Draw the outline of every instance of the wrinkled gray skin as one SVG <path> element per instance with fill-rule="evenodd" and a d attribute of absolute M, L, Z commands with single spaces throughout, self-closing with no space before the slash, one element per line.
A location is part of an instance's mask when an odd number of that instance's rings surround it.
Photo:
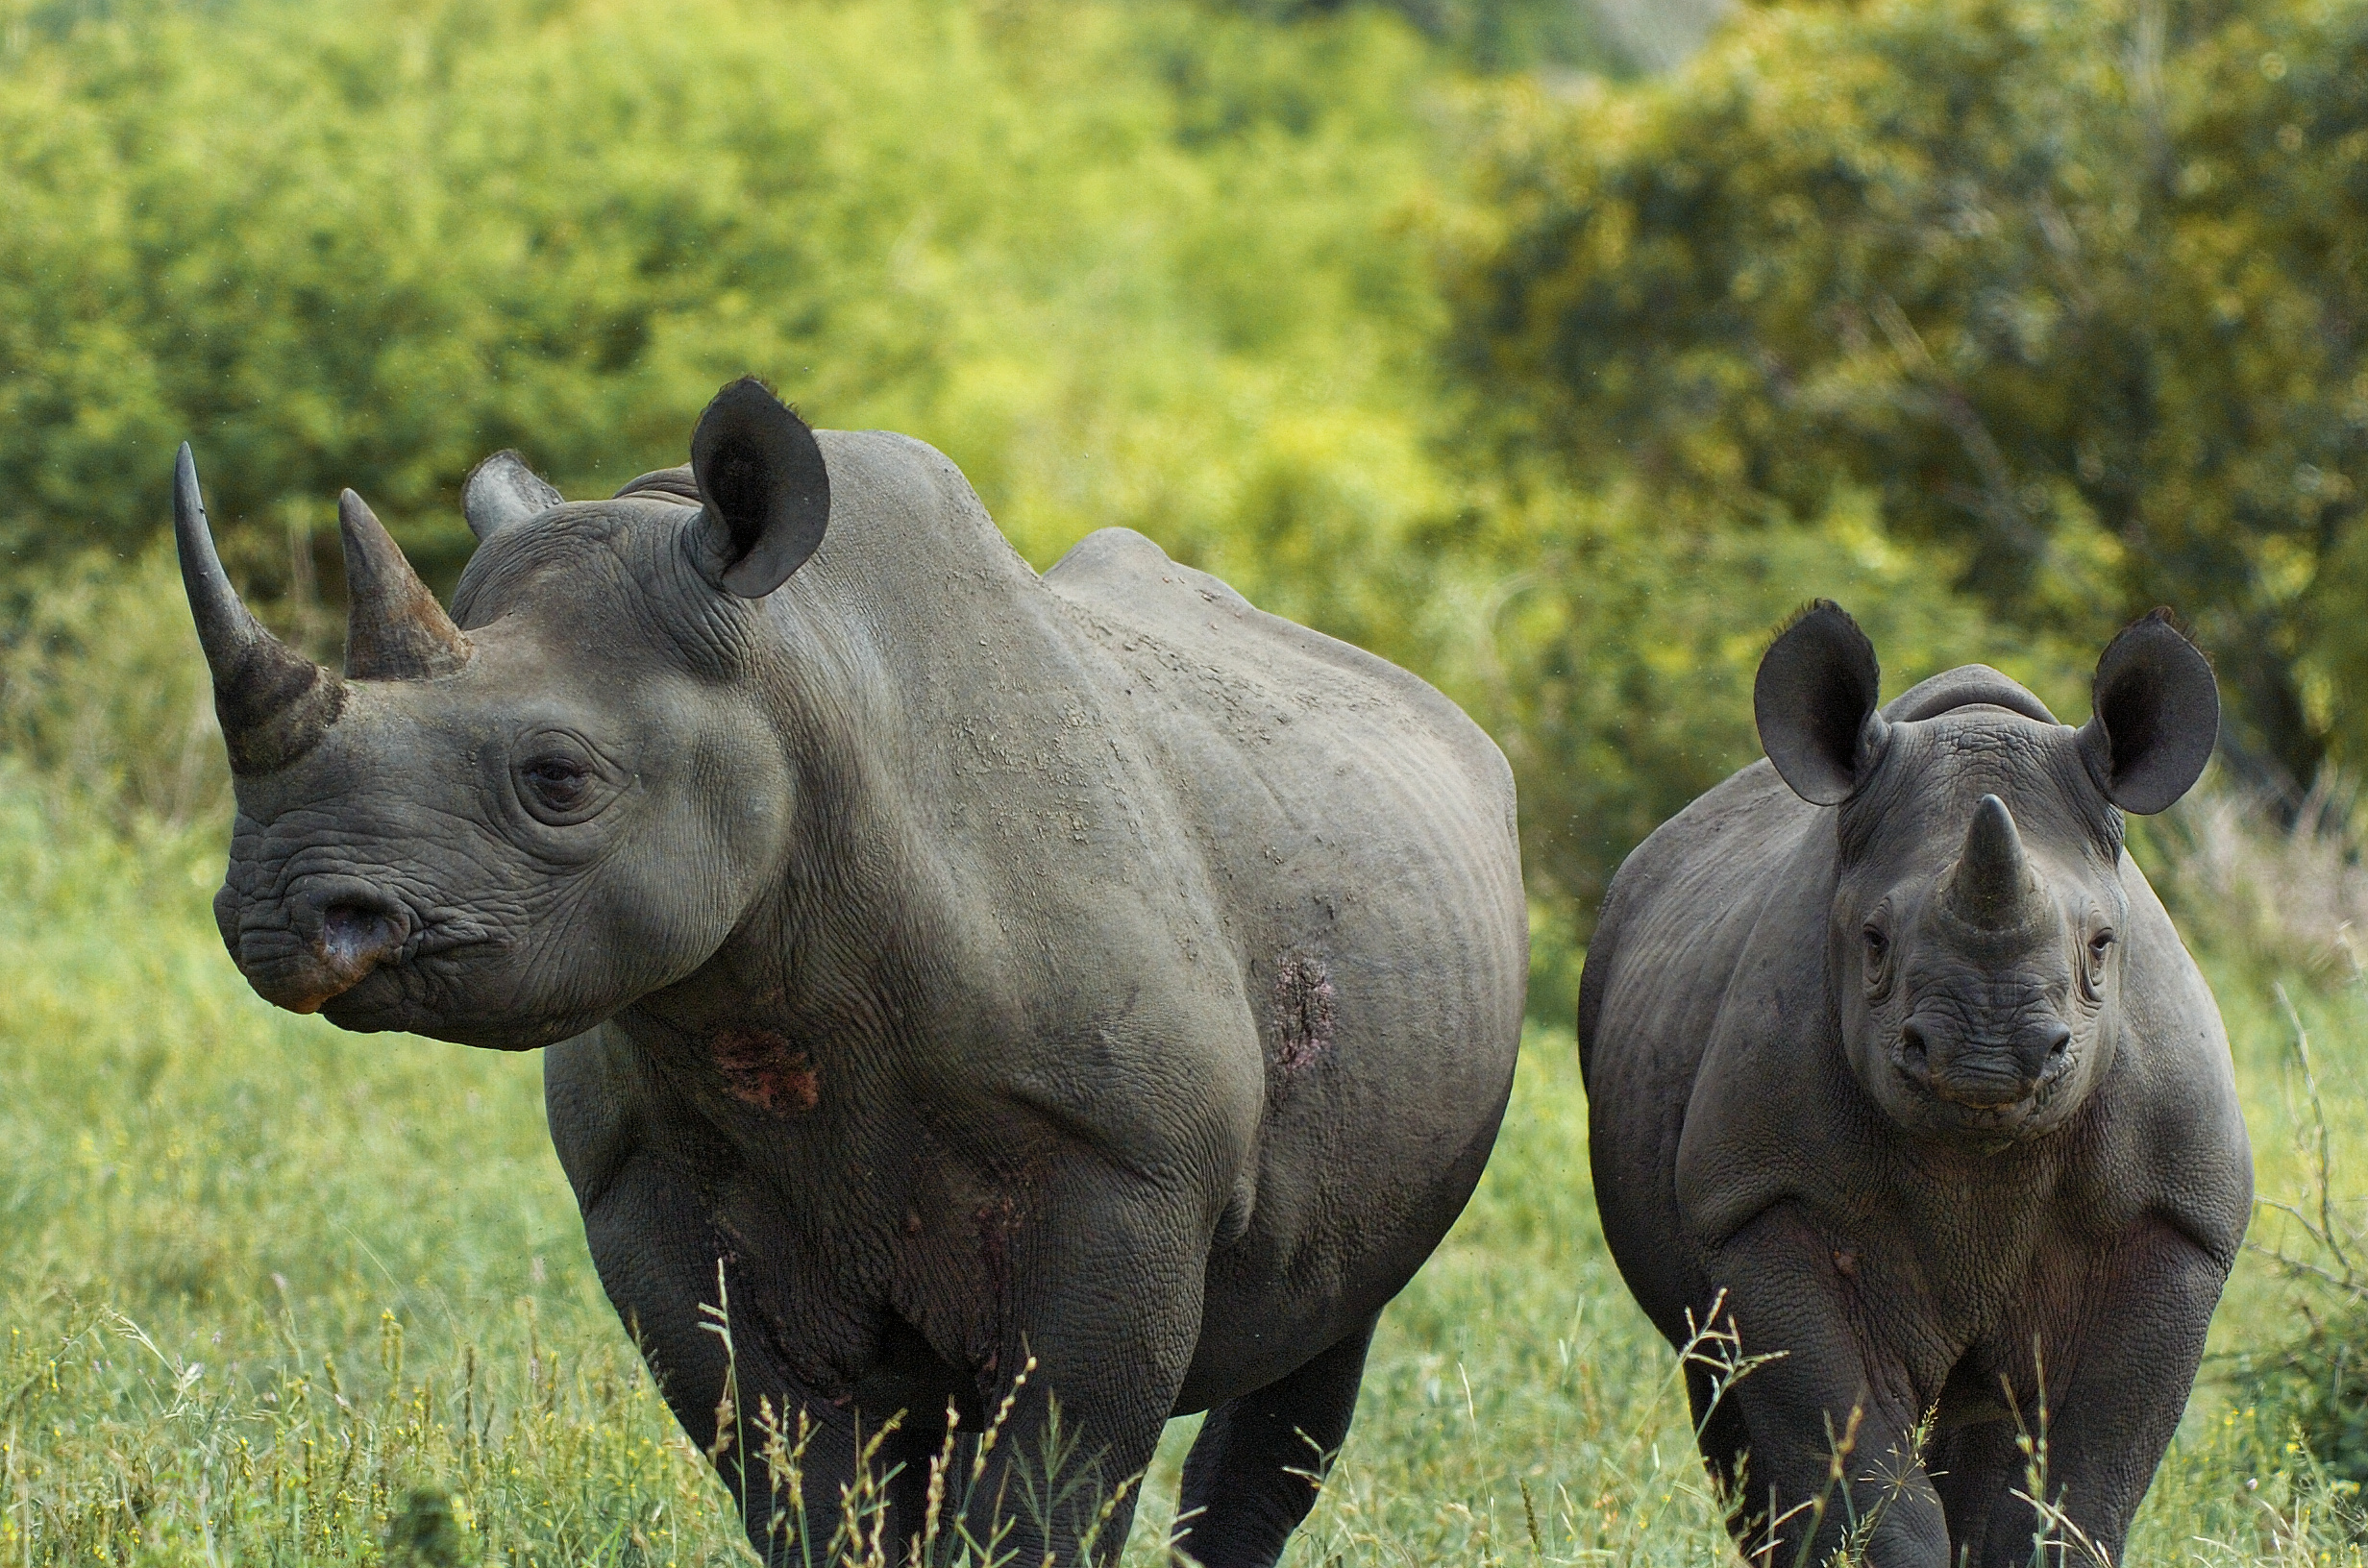
<path fill-rule="evenodd" d="M 2099 661 L 2095 719 L 2075 731 L 2005 675 L 1975 665 L 1934 677 L 1876 713 L 1876 656 L 1848 616 L 1821 603 L 1779 638 L 1762 664 L 1756 708 L 1767 756 L 1699 798 L 1632 854 L 1615 879 L 1588 958 L 1578 1017 L 1595 1187 L 1607 1239 L 1637 1298 L 1674 1346 L 1714 1321 L 1747 1356 L 1779 1355 L 1723 1391 L 1701 1360 L 1687 1366 L 1704 1456 L 1726 1490 L 1749 1561 L 1823 1561 L 1857 1520 L 1880 1568 L 2028 1564 L 2036 1528 L 2017 1432 L 2047 1436 L 2049 1495 L 2113 1558 L 2186 1400 L 2212 1311 L 2249 1217 L 2250 1157 L 2216 1005 L 2146 880 L 2122 849 L 2122 808 L 2158 812 L 2190 786 L 2216 735 L 2217 700 L 2208 665 L 2162 618 L 2136 622 Z M 1853 1430 L 1846 1488 L 1829 1489 L 1834 1435 Z M 1912 1432 L 1930 1411 L 1935 1422 L 1919 1457 Z"/>
<path fill-rule="evenodd" d="M 1093 534 L 1041 579 L 1009 549 L 954 466 L 925 445 L 886 433 L 812 432 L 756 381 L 722 392 L 693 437 L 693 467 L 647 477 L 613 501 L 567 504 L 507 453 L 480 468 L 465 497 L 481 544 L 447 622 L 357 498 L 343 506 L 356 609 L 344 681 L 271 644 L 221 583 L 184 449 L 181 543 L 235 764 L 239 817 L 217 913 L 229 947 L 262 995 L 357 1030 L 403 1029 L 501 1049 L 545 1046 L 549 1117 L 603 1280 L 692 1441 L 710 1448 L 727 1367 L 699 1312 L 728 1280 L 743 1430 L 721 1462 L 761 1555 L 780 1554 L 762 1467 L 741 1482 L 760 1400 L 820 1424 L 803 1464 L 809 1517 L 835 1521 L 857 1444 L 894 1416 L 891 1543 L 920 1529 L 923 1482 L 951 1404 L 972 1434 L 1036 1359 L 980 1490 L 1016 1523 L 1005 1549 L 1068 1561 L 1097 1490 L 1038 1515 L 1023 1482 L 1043 1470 L 1048 1401 L 1103 1486 L 1143 1468 L 1171 1414 L 1211 1411 L 1185 1471 L 1186 1548 L 1207 1564 L 1270 1563 L 1314 1497 L 1305 1473 L 1345 1434 L 1371 1326 L 1462 1209 L 1491 1148 L 1514 1070 L 1527 943 L 1508 769 L 1484 734 L 1428 686 L 1373 657 L 1272 617 L 1124 529 Z M 1098 1557 L 1123 1543 L 1131 1500 L 1101 1530 Z"/>

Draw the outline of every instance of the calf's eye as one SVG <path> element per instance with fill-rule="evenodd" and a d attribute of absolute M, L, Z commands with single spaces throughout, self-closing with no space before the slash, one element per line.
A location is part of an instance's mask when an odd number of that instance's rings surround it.
<path fill-rule="evenodd" d="M 1888 992 L 1888 938 L 1880 928 L 1870 924 L 1862 930 L 1863 954 L 1864 981 L 1870 997 L 1878 997 Z"/>

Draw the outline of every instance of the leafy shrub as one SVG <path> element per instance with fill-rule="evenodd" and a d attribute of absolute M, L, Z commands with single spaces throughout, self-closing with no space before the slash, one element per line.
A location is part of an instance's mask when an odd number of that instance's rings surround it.
<path fill-rule="evenodd" d="M 625 9 L 584 0 L 361 0 L 333 9 L 251 0 L 221 7 L 126 4 L 13 37 L 0 88 L 0 604 L 15 606 L 12 733 L 40 763 L 116 771 L 143 810 L 196 811 L 177 760 L 136 763 L 101 737 L 178 735 L 194 723 L 26 674 L 56 658 L 80 598 L 104 591 L 91 548 L 136 555 L 161 527 L 170 449 L 194 437 L 231 565 L 278 623 L 332 655 L 337 581 L 328 501 L 347 483 L 366 493 L 432 579 L 449 582 L 471 546 L 452 504 L 461 477 L 487 451 L 513 445 L 578 497 L 680 457 L 689 425 L 721 380 L 759 370 L 825 424 L 894 427 L 935 442 L 964 466 L 1019 547 L 1042 566 L 1093 526 L 1130 524 L 1273 609 L 1372 648 L 1438 678 L 1504 738 L 1519 771 L 1550 950 L 1568 953 L 1613 864 L 1656 821 L 1755 751 L 1744 697 L 1759 643 L 1804 598 L 1913 595 L 1886 644 L 1901 670 L 1997 652 L 1998 641 L 1910 547 L 1868 530 L 1863 500 L 1764 525 L 1706 504 L 1673 517 L 1644 490 L 1579 495 L 1491 470 L 1438 395 L 1434 347 L 1447 321 L 1431 266 L 1437 236 L 1481 219 L 1446 192 L 1453 59 L 1381 10 L 1189 3 L 674 0 Z M 140 704 L 177 702 L 163 677 L 123 670 Z"/>
<path fill-rule="evenodd" d="M 1949 581 L 2031 636 L 2060 632 L 2096 647 L 2118 623 L 2163 601 L 2188 616 L 2224 675 L 2234 739 L 2257 766 L 2298 792 L 2330 757 L 2351 767 L 2368 750 L 2368 710 L 2343 699 L 2368 670 L 2357 608 L 2368 565 L 2368 273 L 2359 265 L 2368 202 L 2368 8 L 2357 1 L 2100 5 L 2082 0 L 1874 0 L 1743 7 L 1702 55 L 1669 80 L 1556 96 L 1517 83 L 1498 90 L 1480 163 L 1481 209 L 1453 263 L 1453 354 L 1473 394 L 1470 440 L 1486 466 L 1547 460 L 1583 487 L 1637 485 L 1659 506 L 1708 508 L 1722 524 L 1821 517 L 1838 486 L 1870 492 L 1891 538 L 1941 546 Z"/>
<path fill-rule="evenodd" d="M 1633 45 L 1624 5 L 1607 16 L 1607 8 L 1587 0 L 1380 0 L 1461 58 L 1483 69 L 1499 70 L 1543 65 L 1618 73 L 1662 62 Z M 1233 4 L 1252 14 L 1287 19 L 1324 15 L 1344 9 L 1344 0 L 1232 0 Z"/>
<path fill-rule="evenodd" d="M 294 584 L 340 486 L 361 489 L 432 578 L 451 579 L 469 546 L 452 503 L 472 462 L 513 445 L 578 497 L 681 458 L 692 420 L 723 380 L 756 370 L 826 425 L 895 427 L 945 448 L 1040 566 L 1091 527 L 1132 523 L 1277 607 L 1354 634 L 1397 618 L 1361 580 L 1435 489 L 1418 440 L 1426 337 L 1437 317 L 1417 226 L 1430 171 L 1421 40 L 1389 15 L 1359 10 L 1285 28 L 1187 3 L 672 0 L 624 7 L 584 0 L 365 0 L 330 8 L 258 0 L 219 7 L 114 6 L 62 31 L 10 29 L 0 51 L 0 556 L 22 563 L 99 547 L 130 552 L 161 525 L 173 445 L 194 438 L 234 573 L 272 599 Z"/>
<path fill-rule="evenodd" d="M 2249 1358 L 2249 1381 L 2254 1396 L 2334 1481 L 2348 1483 L 2355 1503 L 2368 1481 L 2368 1297 L 2349 1294 L 2331 1311 L 2308 1315 L 2303 1332 L 2267 1352 Z"/>
<path fill-rule="evenodd" d="M 1776 625 L 1813 597 L 1833 597 L 1862 622 L 1883 658 L 1886 698 L 1936 671 L 1977 660 L 2003 666 L 2077 722 L 2086 711 L 2084 665 L 2097 649 L 2060 651 L 2028 637 L 2002 634 L 1973 603 L 1950 592 L 1930 552 L 1900 546 L 1880 528 L 1870 496 L 1845 492 L 1817 519 L 1736 525 L 1710 509 L 1669 505 L 1638 484 L 1591 495 L 1545 483 L 1526 493 L 1501 493 L 1484 508 L 1461 557 L 1471 574 L 1441 597 L 1435 659 L 1445 679 L 1498 736 L 1517 772 L 1529 892 L 1565 920 L 1545 942 L 1584 942 L 1605 885 L 1627 850 L 1700 793 L 1760 754 L 1750 698 L 1758 662 Z M 1536 971 L 1548 989 L 1533 1005 L 1539 1017 L 1568 1021 L 1546 958 Z"/>

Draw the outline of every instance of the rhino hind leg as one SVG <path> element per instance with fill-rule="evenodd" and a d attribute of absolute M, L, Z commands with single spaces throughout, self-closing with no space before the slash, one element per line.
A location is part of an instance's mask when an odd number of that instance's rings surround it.
<path fill-rule="evenodd" d="M 1211 1409 L 1186 1460 L 1172 1549 L 1204 1568 L 1266 1568 L 1277 1561 L 1289 1536 L 1309 1511 L 1351 1422 L 1376 1316 L 1283 1379 Z"/>
<path fill-rule="evenodd" d="M 1986 1411 L 1960 1426 L 1953 1426 L 1945 1394 L 1939 1431 L 1926 1458 L 1949 1526 L 1952 1547 L 1961 1561 L 1983 1568 L 1997 1562 L 2027 1563 L 2033 1558 L 2035 1517 L 2028 1507 L 2013 1501 L 2011 1492 L 2027 1484 L 2026 1460 L 2016 1444 L 2019 1429 L 2012 1412 L 1993 1415 Z"/>
<path fill-rule="evenodd" d="M 1722 1495 L 1733 1503 L 1738 1497 L 1749 1442 L 1749 1430 L 1735 1400 L 1715 1397 L 1714 1382 L 1707 1371 L 1690 1365 L 1686 1369 L 1690 1408 L 1694 1420 L 1700 1452 Z"/>

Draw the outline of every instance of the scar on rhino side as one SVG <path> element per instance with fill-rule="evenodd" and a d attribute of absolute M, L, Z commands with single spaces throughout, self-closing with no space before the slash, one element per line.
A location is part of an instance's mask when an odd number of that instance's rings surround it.
<path fill-rule="evenodd" d="M 1335 992 L 1324 965 L 1312 955 L 1287 954 L 1278 968 L 1273 1013 L 1277 1064 L 1287 1075 L 1299 1075 L 1315 1066 L 1330 1048 L 1335 1021 Z"/>
<path fill-rule="evenodd" d="M 797 1050 L 786 1039 L 768 1030 L 725 1030 L 712 1041 L 712 1057 L 730 1092 L 741 1101 L 780 1115 L 813 1111 L 819 1102 L 819 1072 L 806 1053 Z"/>

